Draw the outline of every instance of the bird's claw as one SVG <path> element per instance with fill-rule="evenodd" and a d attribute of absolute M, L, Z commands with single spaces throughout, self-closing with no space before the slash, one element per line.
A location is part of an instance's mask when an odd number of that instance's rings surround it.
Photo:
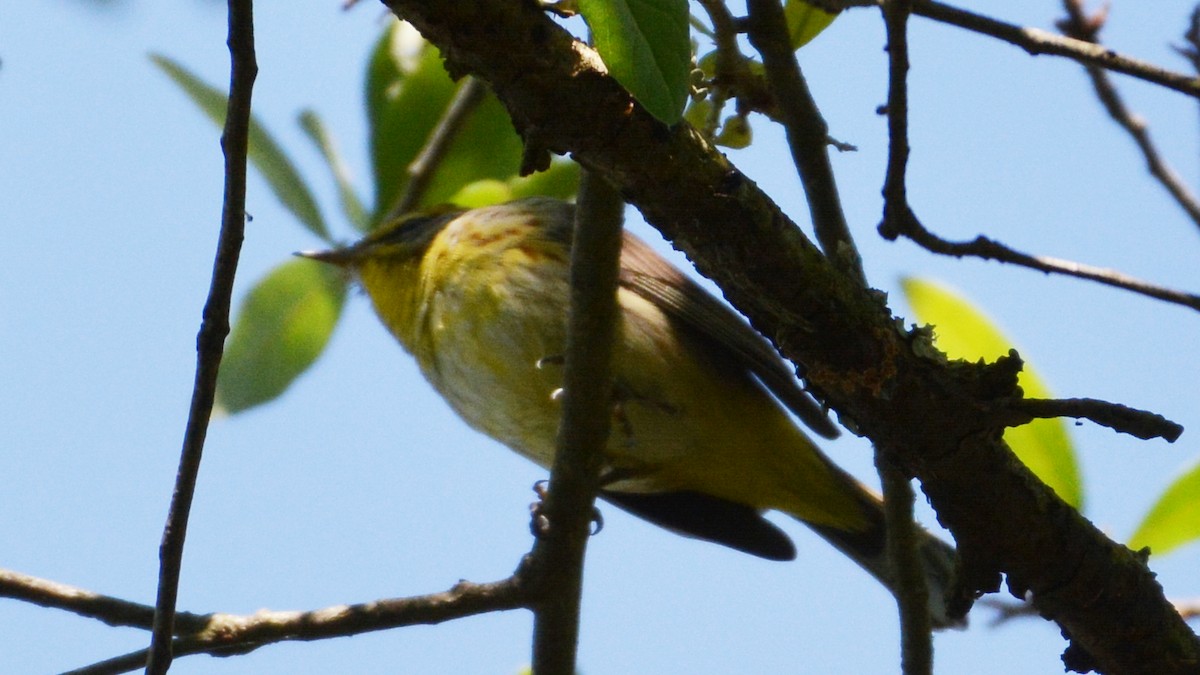
<path fill-rule="evenodd" d="M 548 492 L 548 480 L 539 480 L 533 485 L 533 490 L 537 496 L 537 501 L 530 504 L 530 512 L 531 516 L 530 529 L 534 537 L 541 538 L 548 536 L 551 531 L 551 524 L 544 512 L 544 501 Z M 604 520 L 599 507 L 593 506 L 590 522 L 594 527 L 589 530 L 589 535 L 593 536 L 601 532 L 604 526 Z"/>

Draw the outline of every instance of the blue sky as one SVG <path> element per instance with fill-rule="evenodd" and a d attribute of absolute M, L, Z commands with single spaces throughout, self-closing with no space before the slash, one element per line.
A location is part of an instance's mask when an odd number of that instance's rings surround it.
<path fill-rule="evenodd" d="M 214 2 L 121 2 L 101 11 L 80 0 L 0 7 L 0 220 L 7 235 L 0 293 L 0 566 L 143 602 L 153 599 L 159 536 L 174 476 L 193 374 L 195 335 L 207 286 L 220 210 L 221 160 L 217 132 L 145 58 L 150 51 L 170 55 L 222 87 L 227 75 L 224 8 Z M 465 427 L 435 395 L 356 294 L 323 359 L 278 402 L 211 427 L 187 544 L 180 607 L 191 611 L 299 609 L 444 590 L 461 578 L 484 582 L 508 575 L 529 546 L 527 507 L 542 471 Z M 911 201 L 927 226 L 951 238 L 986 233 L 1025 250 L 1109 266 L 1174 287 L 1200 290 L 1200 233 L 1147 177 L 1131 142 L 1104 117 L 1080 68 L 920 19 L 913 20 Z M 802 52 L 802 63 L 834 136 L 860 148 L 833 161 L 870 279 L 906 315 L 897 281 L 903 274 L 938 278 L 962 289 L 995 317 L 1059 396 L 1096 396 L 1158 411 L 1189 428 L 1179 443 L 1143 442 L 1088 424 L 1072 428 L 1086 482 L 1089 516 L 1112 537 L 1126 538 L 1170 478 L 1200 458 L 1196 314 L 1101 286 L 983 262 L 946 260 L 875 236 L 886 143 L 884 120 L 873 112 L 885 95 L 882 25 L 873 10 L 846 15 Z M 805 529 L 780 519 L 801 549 L 796 563 L 770 563 L 666 533 L 607 507 L 607 528 L 591 543 L 586 571 L 581 666 L 583 673 L 896 672 L 896 614 L 886 592 Z M 334 219 L 331 183 L 294 121 L 298 110 L 313 106 L 332 128 L 358 177 L 368 176 L 360 91 L 365 56 L 387 16 L 374 4 L 344 14 L 336 3 L 257 2 L 258 77 L 254 109 L 297 160 Z M 516 612 L 318 643 L 270 646 L 243 658 L 181 658 L 177 673 L 387 672 L 512 673 L 528 661 L 530 616 Z M 144 646 L 145 634 L 9 601 L 0 601 L 0 671 L 39 674 L 78 666 Z M 1054 626 L 1034 619 L 994 628 L 981 608 L 968 631 L 937 636 L 938 673 L 1059 672 L 1063 640 Z M 239 293 L 293 252 L 318 243 L 291 220 L 256 176 L 248 189 L 249 226 L 238 281 Z M 1116 2 L 1105 37 L 1111 47 L 1180 70 L 1187 65 L 1168 48 L 1182 32 L 1190 4 Z M 1189 185 L 1198 183 L 1196 102 L 1120 77 L 1117 82 Z M 779 135 L 757 120 L 755 147 L 731 157 L 802 223 L 806 211 Z M 1151 561 L 1170 597 L 1198 596 L 1198 546 Z M 979 12 L 1047 29 L 1061 11 L 1055 2 L 971 2 Z M 825 446 L 831 457 L 868 482 L 875 482 L 867 444 L 846 437 Z M 653 237 L 631 212 L 631 228 Z"/>

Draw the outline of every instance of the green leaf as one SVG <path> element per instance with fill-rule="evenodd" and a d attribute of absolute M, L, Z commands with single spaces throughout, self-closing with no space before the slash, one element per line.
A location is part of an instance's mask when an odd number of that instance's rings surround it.
<path fill-rule="evenodd" d="M 1130 539 L 1128 546 L 1136 550 L 1149 546 L 1154 554 L 1162 554 L 1200 538 L 1200 462 L 1176 479 L 1163 493 Z"/>
<path fill-rule="evenodd" d="M 748 118 L 740 115 L 731 115 L 726 118 L 719 132 L 713 139 L 714 144 L 735 149 L 742 149 L 747 147 L 752 143 L 753 135 Z"/>
<path fill-rule="evenodd" d="M 793 49 L 799 49 L 809 42 L 832 23 L 838 14 L 827 12 L 814 6 L 803 0 L 786 0 L 784 7 L 785 18 L 787 23 L 790 41 Z"/>
<path fill-rule="evenodd" d="M 933 282 L 906 277 L 901 283 L 908 301 L 918 321 L 934 325 L 936 345 L 952 359 L 994 359 L 1008 353 L 1012 343 L 981 311 L 960 295 Z M 1036 419 L 1028 424 L 1005 430 L 1004 438 L 1017 456 L 1067 503 L 1079 509 L 1083 507 L 1083 490 L 1073 447 L 1063 419 Z M 1051 393 L 1027 361 L 1018 381 L 1026 396 L 1032 398 L 1051 398 Z"/>
<path fill-rule="evenodd" d="M 249 133 L 248 159 L 258 169 L 272 191 L 285 207 L 310 231 L 325 241 L 330 241 L 328 230 L 314 198 L 291 161 L 262 125 L 252 116 Z M 220 128 L 224 125 L 228 97 L 221 91 L 203 81 L 180 64 L 162 55 L 152 54 L 150 59 L 181 88 L 205 114 Z"/>
<path fill-rule="evenodd" d="M 469 209 L 484 207 L 513 200 L 512 190 L 507 183 L 493 179 L 483 179 L 466 185 L 448 200 L 450 204 Z"/>
<path fill-rule="evenodd" d="M 275 399 L 302 373 L 311 365 L 324 349 L 340 314 L 347 288 L 346 278 L 335 268 L 309 260 L 291 260 L 279 266 L 249 292 L 240 309 L 222 361 L 217 388 L 217 405 L 225 411 L 235 413 Z"/>
<path fill-rule="evenodd" d="M 580 180 L 580 166 L 573 161 L 555 158 L 547 170 L 535 173 L 528 176 L 515 176 L 508 181 L 514 199 L 541 195 L 571 201 L 577 193 Z"/>
<path fill-rule="evenodd" d="M 366 95 L 370 124 L 371 152 L 376 185 L 376 199 L 372 221 L 376 223 L 391 212 L 408 182 L 407 168 L 420 151 L 450 102 L 458 85 L 450 80 L 435 49 L 417 39 L 408 25 L 396 22 L 385 33 L 377 45 L 368 70 Z M 515 176 L 520 168 L 522 145 L 502 105 L 489 93 L 463 124 L 441 161 L 420 204 L 426 206 L 444 203 L 465 186 L 481 179 L 507 180 Z"/>
<path fill-rule="evenodd" d="M 493 179 L 482 179 L 466 185 L 445 201 L 461 208 L 477 208 L 533 196 L 545 196 L 568 200 L 573 199 L 578 189 L 580 174 L 579 165 L 569 160 L 555 160 L 547 170 L 524 177 L 516 176 L 506 182 Z"/>
<path fill-rule="evenodd" d="M 332 137 L 315 111 L 306 108 L 299 116 L 299 124 L 318 149 L 330 170 L 336 183 L 343 212 L 352 225 L 361 232 L 369 230 L 369 216 L 351 181 L 349 170 L 340 154 Z"/>
<path fill-rule="evenodd" d="M 666 124 L 673 124 L 680 119 L 688 98 L 691 63 L 691 47 L 689 35 L 689 14 L 687 0 L 579 0 L 579 10 L 588 24 L 594 45 L 614 78 L 619 82 L 654 116 Z"/>

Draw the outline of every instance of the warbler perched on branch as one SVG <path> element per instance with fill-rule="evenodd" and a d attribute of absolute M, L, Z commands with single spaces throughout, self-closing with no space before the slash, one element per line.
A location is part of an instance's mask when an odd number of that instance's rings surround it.
<path fill-rule="evenodd" d="M 791 560 L 797 555 L 789 537 L 761 514 L 776 509 L 801 520 L 891 589 L 894 576 L 885 551 L 886 534 L 881 500 L 826 458 L 796 425 L 788 409 L 822 437 L 836 437 L 837 429 L 801 387 L 773 348 L 730 310 L 636 238 L 626 233 L 621 257 L 618 296 L 620 310 L 611 368 L 614 387 L 613 423 L 604 458 L 601 498 L 668 529 L 773 560 Z M 561 412 L 558 397 L 566 335 L 574 206 L 556 199 L 535 198 L 475 210 L 403 218 L 345 249 L 301 254 L 355 272 L 383 323 L 416 360 L 427 379 L 470 425 L 546 468 L 552 464 Z M 955 558 L 950 547 L 918 528 L 919 548 L 930 589 L 930 605 L 935 625 L 949 625 L 943 601 Z"/>

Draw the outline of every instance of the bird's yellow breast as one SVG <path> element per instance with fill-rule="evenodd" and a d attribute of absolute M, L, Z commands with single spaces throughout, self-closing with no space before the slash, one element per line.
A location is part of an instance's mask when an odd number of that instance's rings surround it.
<path fill-rule="evenodd" d="M 545 467 L 552 463 L 561 410 L 558 403 L 568 315 L 570 206 L 557 202 L 535 202 L 473 211 L 448 222 L 418 255 L 366 257 L 358 266 L 360 278 L 384 323 L 418 362 L 425 376 L 467 423 Z M 788 415 L 743 369 L 724 361 L 691 330 L 676 323 L 653 302 L 622 288 L 612 367 L 614 386 L 613 421 L 605 463 L 625 479 L 609 488 L 628 491 L 697 491 L 757 508 L 778 508 L 816 523 L 851 524 L 860 517 L 853 499 Z"/>

